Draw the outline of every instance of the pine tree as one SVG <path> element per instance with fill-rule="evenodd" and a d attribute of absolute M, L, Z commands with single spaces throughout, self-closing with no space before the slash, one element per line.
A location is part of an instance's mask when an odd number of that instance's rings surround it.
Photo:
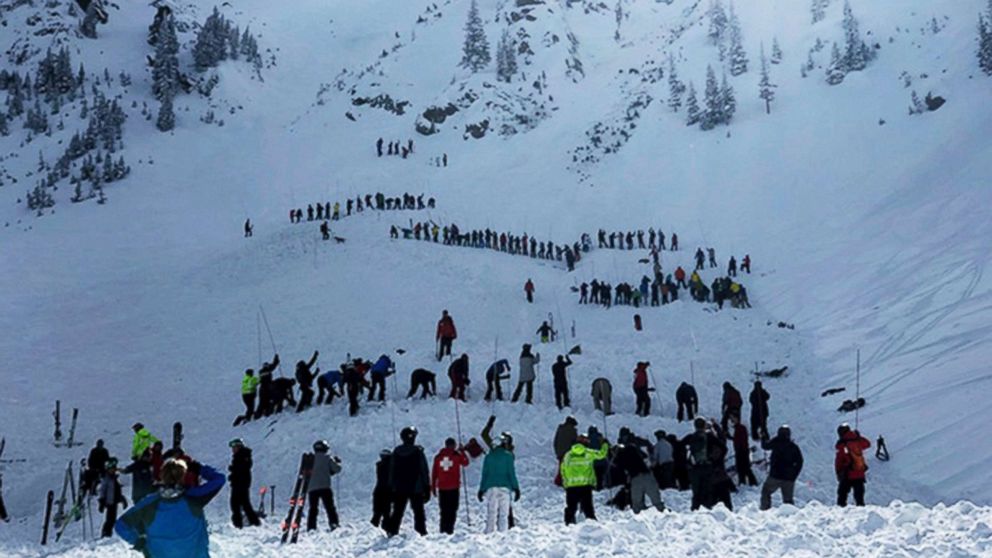
<path fill-rule="evenodd" d="M 979 44 L 977 54 L 980 69 L 988 75 L 992 75 L 992 29 L 990 29 L 990 24 L 980 13 L 978 26 L 979 36 L 978 40 Z M 990 17 L 992 17 L 992 6 L 990 6 Z"/>
<path fill-rule="evenodd" d="M 825 18 L 825 9 L 828 3 L 828 0 L 811 0 L 811 7 L 812 23 L 815 24 L 821 21 Z"/>
<path fill-rule="evenodd" d="M 197 70 L 201 72 L 215 66 L 221 61 L 227 59 L 227 46 L 230 23 L 226 21 L 215 6 L 213 11 L 199 30 L 193 50 L 194 63 Z"/>
<path fill-rule="evenodd" d="M 926 107 L 920 99 L 916 91 L 914 89 L 911 94 L 911 105 L 908 110 L 910 115 L 914 115 L 921 114 L 926 111 Z"/>
<path fill-rule="evenodd" d="M 172 97 L 166 97 L 162 102 L 160 108 L 156 125 L 159 130 L 165 132 L 174 129 L 175 125 L 175 117 L 173 109 Z"/>
<path fill-rule="evenodd" d="M 510 37 L 508 30 L 504 29 L 497 47 L 497 79 L 508 83 L 512 81 L 513 75 L 517 72 L 517 68 L 515 44 Z"/>
<path fill-rule="evenodd" d="M 723 73 L 720 94 L 720 100 L 722 112 L 722 119 L 720 123 L 729 124 L 733 117 L 736 111 L 736 100 L 733 89 L 727 80 L 726 74 Z"/>
<path fill-rule="evenodd" d="M 782 62 L 783 57 L 783 53 L 778 42 L 777 37 L 773 37 L 773 40 L 771 54 L 771 63 L 776 65 Z"/>
<path fill-rule="evenodd" d="M 669 65 L 668 78 L 670 93 L 668 104 L 669 108 L 674 112 L 678 112 L 682 105 L 682 96 L 685 91 L 685 84 L 679 81 L 673 55 L 669 55 Z"/>
<path fill-rule="evenodd" d="M 705 108 L 700 120 L 700 126 L 702 130 L 708 130 L 713 128 L 724 121 L 725 117 L 723 109 L 724 104 L 721 95 L 719 86 L 712 66 L 708 66 L 707 71 L 706 84 L 704 94 L 704 102 Z"/>
<path fill-rule="evenodd" d="M 621 37 L 620 33 L 621 23 L 623 19 L 624 15 L 622 4 L 622 0 L 617 0 L 615 8 L 616 29 L 614 38 L 618 42 L 620 41 Z"/>
<path fill-rule="evenodd" d="M 463 46 L 463 56 L 460 66 L 470 69 L 474 73 L 484 69 L 488 66 L 491 60 L 488 41 L 486 37 L 476 0 L 471 0 L 470 8 L 465 28 L 465 38 Z"/>
<path fill-rule="evenodd" d="M 708 14 L 710 21 L 708 36 L 712 44 L 719 46 L 722 45 L 726 28 L 728 24 L 728 19 L 720 0 L 711 0 L 711 5 Z"/>
<path fill-rule="evenodd" d="M 761 78 L 759 84 L 759 97 L 765 101 L 766 107 L 766 114 L 770 114 L 770 105 L 775 97 L 774 89 L 776 85 L 771 83 L 770 79 L 768 63 L 765 56 L 763 44 L 762 43 L 761 52 Z"/>
<path fill-rule="evenodd" d="M 173 16 L 169 14 L 158 26 L 158 35 L 155 41 L 156 49 L 152 77 L 153 81 L 152 88 L 154 95 L 159 101 L 163 101 L 167 97 L 172 100 L 179 88 L 179 68 L 177 56 L 179 47 Z"/>
<path fill-rule="evenodd" d="M 686 106 L 687 118 L 686 125 L 691 126 L 700 122 L 701 117 L 701 113 L 697 98 L 696 92 L 692 82 L 689 82 Z"/>
<path fill-rule="evenodd" d="M 837 43 L 835 42 L 832 47 L 831 60 L 829 65 L 826 70 L 826 82 L 831 85 L 836 85 L 842 82 L 846 75 L 846 66 L 845 61 L 841 55 Z"/>
<path fill-rule="evenodd" d="M 747 72 L 749 61 L 745 50 L 743 46 L 742 32 L 739 19 L 736 14 L 733 2 L 730 3 L 729 34 L 729 49 L 730 71 L 732 75 L 737 76 Z"/>
<path fill-rule="evenodd" d="M 845 48 L 844 57 L 845 71 L 847 72 L 863 70 L 867 65 L 866 46 L 860 36 L 858 20 L 854 16 L 850 5 L 849 0 L 845 0 L 843 26 L 845 33 Z"/>
<path fill-rule="evenodd" d="M 0 137 L 4 137 L 9 135 L 9 130 L 8 123 L 6 115 L 2 112 L 0 112 Z"/>

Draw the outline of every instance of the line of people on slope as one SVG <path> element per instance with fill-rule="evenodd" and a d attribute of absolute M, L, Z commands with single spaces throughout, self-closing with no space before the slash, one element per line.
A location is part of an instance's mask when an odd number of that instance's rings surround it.
<path fill-rule="evenodd" d="M 540 241 L 524 232 L 521 236 L 506 232 L 497 232 L 488 228 L 463 231 L 455 224 L 440 226 L 432 221 L 426 221 L 422 223 L 414 223 L 409 227 L 398 227 L 394 224 L 390 228 L 390 238 L 395 239 L 402 237 L 408 239 L 441 242 L 445 245 L 489 249 L 514 255 L 529 256 L 536 259 L 564 261 L 569 272 L 573 271 L 576 263 L 582 259 L 582 253 L 589 250 L 588 235 L 583 234 L 581 240 L 570 245 L 566 243 L 558 245 L 551 241 Z"/>
<path fill-rule="evenodd" d="M 425 204 L 424 198 L 425 194 L 414 195 L 404 192 L 401 196 L 389 197 L 380 192 L 374 194 L 361 195 L 346 199 L 343 208 L 340 202 L 334 202 L 333 208 L 331 202 L 320 202 L 308 204 L 306 211 L 306 221 L 334 220 L 360 213 L 366 210 L 390 211 L 395 210 L 415 210 L 432 209 L 436 207 L 436 200 L 431 196 Z M 290 209 L 289 214 L 291 223 L 302 223 L 304 216 L 304 210 L 300 208 Z"/>
<path fill-rule="evenodd" d="M 646 306 L 656 307 L 679 301 L 679 288 L 688 288 L 691 298 L 700 303 L 715 302 L 721 310 L 725 302 L 729 302 L 733 308 L 750 308 L 747 290 L 742 284 L 727 277 L 718 277 L 713 280 L 711 287 L 705 286 L 698 271 L 693 271 L 687 284 L 685 270 L 681 267 L 677 267 L 674 273 L 664 276 L 659 268 L 656 272 L 653 280 L 644 274 L 639 282 L 634 284 L 622 282 L 615 285 L 595 279 L 589 282 L 584 282 L 572 289 L 579 294 L 579 304 L 598 304 L 610 309 L 613 305 L 625 305 L 637 307 Z"/>
<path fill-rule="evenodd" d="M 414 141 L 409 138 L 404 146 L 401 142 L 397 140 L 386 143 L 383 138 L 380 137 L 376 142 L 377 157 L 382 157 L 384 154 L 390 156 L 396 155 L 406 159 L 414 152 Z M 387 147 L 385 154 L 383 149 L 384 143 Z"/>
<path fill-rule="evenodd" d="M 715 268 L 719 267 L 716 259 L 715 249 L 711 247 L 707 248 L 705 255 L 702 247 L 698 247 L 694 257 L 695 261 L 695 271 L 706 269 L 707 255 L 709 268 Z M 738 272 L 738 264 L 736 258 L 732 255 L 728 261 L 727 274 L 730 277 L 736 277 Z M 745 254 L 740 264 L 740 271 L 751 274 L 751 260 L 749 254 Z"/>
<path fill-rule="evenodd" d="M 600 229 L 597 234 L 598 248 L 606 249 L 635 250 L 635 239 L 637 249 L 664 250 L 679 251 L 679 236 L 673 232 L 671 236 L 670 248 L 666 248 L 666 239 L 665 234 L 660 227 L 656 230 L 650 227 L 647 232 L 647 244 L 645 244 L 645 231 L 641 230 L 624 232 L 620 231 L 608 233 L 605 229 Z"/>

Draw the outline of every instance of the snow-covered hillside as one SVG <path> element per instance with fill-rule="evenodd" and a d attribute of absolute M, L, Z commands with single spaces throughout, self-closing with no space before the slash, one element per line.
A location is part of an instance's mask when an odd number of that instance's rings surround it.
<path fill-rule="evenodd" d="M 0 137 L 0 350 L 0 406 L 7 445 L 0 468 L 11 523 L 0 526 L 3 554 L 37 556 L 43 498 L 98 437 L 124 457 L 137 419 L 163 438 L 175 419 L 185 422 L 188 452 L 207 463 L 226 467 L 228 439 L 241 435 L 255 450 L 255 477 L 286 495 L 300 454 L 317 438 L 327 438 L 346 466 L 336 493 L 344 528 L 299 545 L 299 556 L 324 548 L 346 555 L 440 552 L 642 553 L 662 540 L 679 552 L 850 555 L 836 540 L 849 533 L 864 535 L 865 552 L 979 555 L 992 551 L 991 445 L 984 442 L 992 333 L 992 286 L 983 274 L 989 257 L 991 78 L 980 71 L 975 53 L 980 0 L 940 3 L 917 0 L 851 0 L 872 61 L 830 86 L 831 45 L 845 46 L 843 1 L 828 2 L 822 19 L 812 24 L 809 3 L 780 0 L 734 5 L 749 70 L 736 76 L 711 40 L 707 0 L 479 0 L 478 7 L 494 61 L 478 73 L 460 65 L 469 0 L 233 2 L 218 6 L 219 14 L 257 41 L 258 53 L 198 73 L 193 53 L 197 30 L 215 8 L 212 2 L 174 3 L 179 70 L 189 82 L 174 98 L 175 130 L 160 133 L 147 34 L 157 10 L 144 3 L 109 3 L 95 40 L 76 32 L 83 13 L 67 0 L 0 0 L 1 85 L 15 72 L 35 83 L 45 51 L 67 48 L 74 76 L 82 63 L 86 77 L 54 100 L 36 92 Z M 608 421 L 611 439 L 622 424 L 645 436 L 657 429 L 687 433 L 674 419 L 674 388 L 694 371 L 703 413 L 717 415 L 722 381 L 748 389 L 751 371 L 789 365 L 789 376 L 769 382 L 772 425 L 790 423 L 807 457 L 797 496 L 801 509 L 759 514 L 754 488 L 734 496 L 742 512 L 689 514 L 686 494 L 665 491 L 672 514 L 631 516 L 598 502 L 600 525 L 560 528 L 562 493 L 553 484 L 552 432 L 564 416 L 551 405 L 549 369 L 542 365 L 536 406 L 481 403 L 485 369 L 494 357 L 514 359 L 549 312 L 581 349 L 572 377 L 573 412 L 582 427 L 603 425 L 587 394 L 593 377 L 611 378 L 619 414 Z M 459 409 L 463 435 L 475 437 L 490 413 L 518 438 L 517 464 L 524 490 L 518 511 L 524 529 L 489 540 L 479 535 L 479 506 L 472 500 L 472 534 L 386 541 L 367 523 L 375 459 L 404 424 L 416 424 L 429 454 L 456 431 L 452 401 L 403 401 L 409 371 L 422 366 L 437 371 L 442 393 L 448 381 L 432 357 L 434 326 L 442 308 L 452 312 L 460 332 L 455 349 L 472 357 L 471 401 Z M 665 273 L 690 264 L 696 246 L 714 247 L 721 263 L 750 253 L 755 273 L 744 278 L 754 309 L 722 309 L 690 302 L 641 310 L 645 331 L 632 329 L 633 309 L 581 307 L 570 287 L 593 278 L 634 282 L 650 272 L 646 251 L 594 250 L 569 274 L 561 263 L 387 237 L 390 225 L 409 226 L 410 220 L 510 231 L 564 244 L 595 232 L 655 228 L 679 234 L 682 251 L 661 253 Z M 261 304 L 286 366 L 319 348 L 324 370 L 355 354 L 370 358 L 399 349 L 400 383 L 384 407 L 368 406 L 353 420 L 340 404 L 235 428 L 241 373 L 273 352 L 257 314 Z M 841 400 L 853 397 L 857 349 L 861 350 L 861 429 L 871 438 L 884 435 L 894 458 L 871 464 L 867 510 L 833 510 L 833 438 Z M 316 223 L 289 224 L 289 209 L 377 192 L 425 194 L 438 200 L 434 210 L 365 212 L 331 224 L 344 243 L 322 242 Z M 687 107 L 672 111 L 670 69 L 704 101 L 708 65 L 735 90 L 736 111 L 729 125 L 686 127 Z M 225 494 L 208 508 L 218 556 L 281 555 L 275 522 L 239 533 L 228 525 Z M 630 372 L 638 360 L 651 360 L 657 385 L 654 417 L 635 418 Z M 80 409 L 79 448 L 53 448 L 50 412 L 55 400 Z M 53 550 L 64 555 L 127 555 L 120 540 L 82 544 L 75 525 Z M 761 46 L 770 57 L 779 44 L 782 61 L 768 66 L 776 91 L 769 115 L 759 93 Z M 517 68 L 508 81 L 497 79 L 496 47 L 504 33 L 515 46 Z M 125 161 L 108 182 L 83 167 L 96 156 Z M 946 98 L 939 110 L 909 115 L 913 92 Z M 410 157 L 375 155 L 378 138 L 416 145 Z M 29 211 L 25 194 L 43 180 L 54 207 Z M 89 127 L 103 143 L 58 163 Z M 35 106 L 47 112 L 47 128 L 24 128 Z M 525 303 L 521 287 L 529 277 L 538 286 L 535 305 Z M 254 238 L 241 238 L 245 218 L 256 224 Z M 835 386 L 848 391 L 825 399 L 819 393 Z M 564 347 L 540 346 L 547 361 Z M 474 488 L 481 462 L 467 473 Z"/>

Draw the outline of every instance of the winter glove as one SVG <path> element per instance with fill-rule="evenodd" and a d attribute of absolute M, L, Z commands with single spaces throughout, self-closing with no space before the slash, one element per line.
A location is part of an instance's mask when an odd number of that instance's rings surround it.
<path fill-rule="evenodd" d="M 141 533 L 138 537 L 133 547 L 134 551 L 143 552 L 146 546 L 147 540 L 147 536 Z"/>
<path fill-rule="evenodd" d="M 479 491 L 477 495 L 479 502 L 482 502 L 484 497 L 484 493 L 483 491 Z"/>
<path fill-rule="evenodd" d="M 521 493 L 519 489 L 515 489 L 514 492 L 514 502 L 519 501 L 520 497 L 521 497 Z"/>

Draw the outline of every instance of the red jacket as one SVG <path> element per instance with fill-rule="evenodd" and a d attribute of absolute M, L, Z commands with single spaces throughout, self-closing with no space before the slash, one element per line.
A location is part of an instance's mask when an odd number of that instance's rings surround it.
<path fill-rule="evenodd" d="M 525 292 L 533 292 L 534 290 L 534 285 L 529 279 L 525 284 L 524 288 Z"/>
<path fill-rule="evenodd" d="M 454 339 L 457 338 L 457 332 L 451 316 L 447 316 L 438 321 L 436 333 L 436 339 L 446 338 L 450 338 Z"/>
<path fill-rule="evenodd" d="M 460 488 L 461 482 L 461 468 L 469 465 L 469 460 L 465 452 L 443 447 L 434 458 L 431 479 L 431 489 L 432 493 L 436 494 L 438 490 L 454 490 Z"/>
<path fill-rule="evenodd" d="M 642 388 L 646 388 L 648 386 L 647 369 L 647 364 L 641 363 L 635 368 L 634 373 L 635 376 L 633 384 L 634 389 Z"/>
<path fill-rule="evenodd" d="M 863 437 L 856 431 L 847 431 L 836 444 L 835 471 L 839 479 L 844 477 L 848 480 L 862 480 L 866 478 L 867 464 L 862 451 L 871 447 L 870 441 Z"/>
<path fill-rule="evenodd" d="M 678 267 L 675 272 L 675 278 L 677 281 L 681 281 L 685 279 L 685 272 L 682 267 Z"/>
<path fill-rule="evenodd" d="M 733 445 L 735 452 L 735 454 L 739 452 L 742 454 L 749 454 L 750 450 L 748 432 L 746 427 L 742 424 L 738 423 L 734 428 L 733 433 Z"/>

